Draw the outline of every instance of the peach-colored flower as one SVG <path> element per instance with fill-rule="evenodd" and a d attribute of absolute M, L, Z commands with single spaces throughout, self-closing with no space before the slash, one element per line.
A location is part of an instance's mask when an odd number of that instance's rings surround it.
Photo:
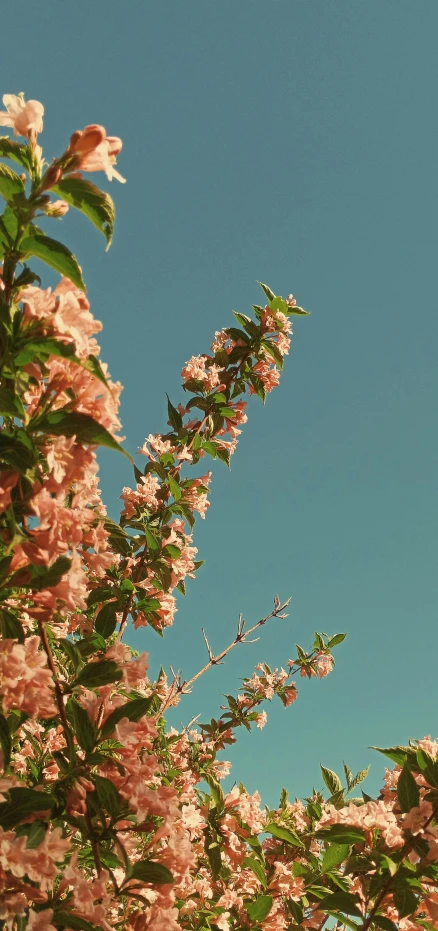
<path fill-rule="evenodd" d="M 52 909 L 45 909 L 37 913 L 31 908 L 29 911 L 29 915 L 26 928 L 27 927 L 28 931 L 56 931 L 56 928 L 52 925 L 53 911 Z"/>
<path fill-rule="evenodd" d="M 76 131 L 71 137 L 68 154 L 77 156 L 75 168 L 84 171 L 93 172 L 103 170 L 110 181 L 114 178 L 123 184 L 127 180 L 113 167 L 116 163 L 116 157 L 122 149 L 122 142 L 120 138 L 106 135 L 106 131 L 103 127 L 96 124 L 88 125 L 83 131 Z"/>
<path fill-rule="evenodd" d="M 12 95 L 8 94 L 4 95 L 2 99 L 7 111 L 0 111 L 0 125 L 12 127 L 15 135 L 25 136 L 35 142 L 37 134 L 42 131 L 43 127 L 44 106 L 38 101 L 32 100 L 25 102 L 23 92 L 18 95 Z"/>
<path fill-rule="evenodd" d="M 51 217 L 58 218 L 62 218 L 66 214 L 69 209 L 69 206 L 67 202 L 61 199 L 57 199 L 59 200 L 54 201 L 47 205 L 45 209 L 46 214 Z"/>
<path fill-rule="evenodd" d="M 265 711 L 261 711 L 263 712 L 258 713 L 256 719 L 256 724 L 257 728 L 262 729 L 264 728 L 267 722 L 267 714 Z"/>

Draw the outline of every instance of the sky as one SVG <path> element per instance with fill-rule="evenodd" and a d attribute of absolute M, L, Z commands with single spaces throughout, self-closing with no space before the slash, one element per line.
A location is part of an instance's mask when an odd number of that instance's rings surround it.
<path fill-rule="evenodd" d="M 210 508 L 205 521 L 197 521 L 194 542 L 206 562 L 180 602 L 175 624 L 162 641 L 152 630 L 130 631 L 129 643 L 149 653 L 151 669 L 172 664 L 188 679 L 206 662 L 201 626 L 217 651 L 233 639 L 240 611 L 250 624 L 270 612 L 274 596 L 292 597 L 289 619 L 266 624 L 257 643 L 236 648 L 223 665 L 207 673 L 171 716 L 177 726 L 200 712 L 204 721 L 217 714 L 223 693 L 233 692 L 260 660 L 279 667 L 293 656 L 296 642 L 310 649 L 314 631 L 347 632 L 332 675 L 320 682 L 299 680 L 299 701 L 287 710 L 278 701 L 268 704 L 266 729 L 239 735 L 238 744 L 222 756 L 234 764 L 231 777 L 275 806 L 282 786 L 301 798 L 322 787 L 319 762 L 339 772 L 344 759 L 354 771 L 373 764 L 365 790 L 375 794 L 381 786 L 385 760 L 369 747 L 391 745 L 437 733 L 437 439 L 436 422 L 438 316 L 436 278 L 438 133 L 436 115 L 438 6 L 435 0 L 215 0 L 124 0 L 76 0 L 74 5 L 45 0 L 33 5 L 16 0 L 2 5 L 1 93 L 24 93 L 46 105 L 44 144 L 47 159 L 62 153 L 72 131 L 97 122 L 125 143 L 117 164 L 126 186 L 96 174 L 88 177 L 112 193 L 117 207 L 116 234 L 108 254 L 98 232 L 72 210 L 50 230 L 73 250 L 83 268 L 94 315 L 103 322 L 102 357 L 123 385 L 122 416 L 126 446 L 133 454 L 150 432 L 166 432 L 166 391 L 175 403 L 183 399 L 180 371 L 189 356 L 207 351 L 214 331 L 233 323 L 232 310 L 246 312 L 262 298 L 256 280 L 266 281 L 276 294 L 293 294 L 312 316 L 296 319 L 291 350 L 279 388 L 263 404 L 255 398 L 230 471 L 214 462 Z M 103 496 L 113 518 L 119 513 L 121 486 L 132 483 L 131 467 L 124 457 L 107 452 L 100 455 Z"/>

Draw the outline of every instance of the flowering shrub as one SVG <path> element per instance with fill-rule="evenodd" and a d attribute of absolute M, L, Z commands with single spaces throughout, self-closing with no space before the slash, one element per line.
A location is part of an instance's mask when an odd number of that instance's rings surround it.
<path fill-rule="evenodd" d="M 316 633 L 312 644 L 274 671 L 262 662 L 208 724 L 189 725 L 179 732 L 167 727 L 163 713 L 182 699 L 199 677 L 272 618 L 285 617 L 287 603 L 275 598 L 272 612 L 247 629 L 241 616 L 234 640 L 215 656 L 205 635 L 207 664 L 187 682 L 178 674 L 148 678 L 148 654 L 137 654 L 122 641 L 129 623 L 162 633 L 174 620 L 177 596 L 201 566 L 192 537 L 196 514 L 206 517 L 211 472 L 191 474 L 191 467 L 208 458 L 229 463 L 246 419 L 247 395 L 256 394 L 262 399 L 277 385 L 290 344 L 292 316 L 305 314 L 291 295 L 284 301 L 263 284 L 264 305 L 253 306 L 254 318 L 236 312 L 237 324 L 215 334 L 209 353 L 193 356 L 182 369 L 185 404 L 168 403 L 169 429 L 164 435 L 149 435 L 140 449 L 132 486 L 123 489 L 120 523 L 109 519 L 100 497 L 96 452 L 100 445 L 130 455 L 120 446 L 118 410 L 121 385 L 112 381 L 95 338 L 102 326 L 91 314 L 80 267 L 69 250 L 35 224 L 40 217 L 61 218 L 72 206 L 90 219 L 110 244 L 114 223 L 113 200 L 81 174 L 103 170 L 109 179 L 124 180 L 114 167 L 123 143 L 95 124 L 73 134 L 64 153 L 48 166 L 37 140 L 43 126 L 43 105 L 7 94 L 0 122 L 26 141 L 0 137 L 0 191 L 7 205 L 0 219 L 0 407 L 3 423 L 0 433 L 0 527 L 1 640 L 0 927 L 36 931 L 112 931 L 201 931 L 322 929 L 327 921 L 341 930 L 438 928 L 438 744 L 429 739 L 382 751 L 394 762 L 378 799 L 350 796 L 367 774 L 353 775 L 345 765 L 343 779 L 322 766 L 328 798 L 318 791 L 303 801 L 290 801 L 284 790 L 277 809 L 263 809 L 258 792 L 250 796 L 240 784 L 225 793 L 220 784 L 231 768 L 220 753 L 236 740 L 237 728 L 265 727 L 267 716 L 261 705 L 277 696 L 286 708 L 297 700 L 296 675 L 324 678 L 333 667 L 332 651 L 346 635 Z M 54 290 L 44 289 L 27 262 L 34 255 L 62 275 Z M 9 166 L 10 159 L 21 167 L 20 175 Z"/>

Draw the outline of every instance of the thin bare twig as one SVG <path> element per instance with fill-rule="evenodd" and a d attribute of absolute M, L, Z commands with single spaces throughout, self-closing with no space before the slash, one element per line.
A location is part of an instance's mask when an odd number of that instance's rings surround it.
<path fill-rule="evenodd" d="M 285 608 L 290 604 L 291 596 L 282 605 L 277 595 L 274 600 L 274 607 L 271 613 L 258 621 L 255 625 L 245 631 L 245 621 L 241 613 L 239 616 L 236 635 L 233 641 L 223 650 L 215 656 L 212 651 L 203 627 L 202 631 L 208 652 L 209 660 L 189 681 L 181 680 L 181 675 L 176 676 L 171 668 L 172 673 L 174 678 L 168 695 L 161 708 L 159 713 L 162 714 L 171 703 L 174 697 L 179 694 L 189 694 L 191 687 L 211 666 L 221 664 L 228 653 L 239 643 L 248 643 L 255 642 L 260 638 L 255 638 L 255 640 L 247 640 L 248 636 L 264 624 L 273 617 L 284 618 L 289 615 L 283 613 Z"/>

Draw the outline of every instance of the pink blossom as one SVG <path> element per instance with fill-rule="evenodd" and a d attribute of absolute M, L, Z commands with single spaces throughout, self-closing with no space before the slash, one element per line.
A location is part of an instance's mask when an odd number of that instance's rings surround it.
<path fill-rule="evenodd" d="M 265 711 L 261 711 L 263 712 L 258 713 L 256 719 L 256 724 L 257 728 L 262 729 L 264 728 L 267 722 L 267 714 Z"/>
<path fill-rule="evenodd" d="M 51 671 L 47 666 L 47 659 L 45 653 L 39 650 L 40 641 L 39 637 L 34 635 L 26 639 L 24 644 L 20 644 L 13 640 L 4 638 L 0 643 L 0 692 L 2 696 L 4 713 L 13 708 L 17 708 L 23 711 L 33 718 L 42 718 L 53 717 L 56 713 L 56 708 L 53 697 L 53 679 Z"/>
<path fill-rule="evenodd" d="M 193 479 L 184 487 L 183 494 L 185 502 L 194 510 L 198 512 L 203 520 L 210 504 L 207 498 L 206 486 L 208 488 L 212 473 L 208 472 L 207 474 L 199 478 Z"/>
<path fill-rule="evenodd" d="M 317 657 L 315 662 L 317 673 L 320 678 L 323 678 L 329 674 L 332 670 L 334 665 L 334 661 L 332 656 L 324 653 L 320 653 Z"/>
<path fill-rule="evenodd" d="M 211 390 L 220 384 L 220 373 L 224 370 L 212 362 L 207 368 L 207 356 L 198 356 L 192 356 L 185 366 L 182 370 L 181 374 L 185 382 L 193 379 L 201 381 L 207 390 Z"/>
<path fill-rule="evenodd" d="M 61 218 L 69 211 L 69 204 L 65 200 L 59 199 L 52 202 L 46 206 L 45 211 L 48 216 L 56 218 Z"/>
<path fill-rule="evenodd" d="M 37 913 L 31 908 L 29 911 L 29 915 L 26 928 L 30 931 L 57 931 L 53 924 L 52 926 L 53 910 L 51 909 L 46 909 Z"/>
<path fill-rule="evenodd" d="M 254 366 L 253 371 L 261 380 L 266 392 L 270 392 L 279 384 L 280 374 L 276 366 L 271 366 L 269 362 L 261 361 Z M 250 392 L 251 394 L 255 393 L 255 389 L 250 384 Z"/>
<path fill-rule="evenodd" d="M 88 126 L 82 131 L 78 131 L 73 134 L 67 151 L 68 155 L 76 155 L 75 168 L 83 171 L 94 172 L 103 170 L 110 181 L 114 178 L 122 183 L 126 181 L 113 166 L 117 163 L 116 157 L 122 149 L 122 140 L 117 137 L 107 136 L 104 127 L 93 124 Z"/>
<path fill-rule="evenodd" d="M 150 434 L 146 439 L 142 447 L 137 450 L 138 453 L 144 455 L 152 461 L 154 458 L 150 451 L 149 446 L 158 457 L 165 453 L 177 451 L 170 440 L 165 439 L 159 435 L 154 435 Z"/>
<path fill-rule="evenodd" d="M 43 123 L 44 107 L 39 101 L 33 100 L 25 102 L 23 92 L 18 95 L 5 94 L 2 99 L 7 111 L 0 112 L 0 125 L 12 127 L 15 135 L 25 136 L 35 142 L 37 134 L 43 131 Z"/>
<path fill-rule="evenodd" d="M 137 483 L 136 489 L 134 490 L 128 487 L 123 488 L 121 497 L 125 505 L 123 513 L 126 517 L 131 517 L 136 514 L 137 509 L 147 509 L 154 512 L 158 507 L 158 500 L 156 495 L 160 488 L 160 483 L 158 478 L 150 473 L 146 475 L 142 477 L 141 482 Z"/>
<path fill-rule="evenodd" d="M 11 503 L 11 493 L 13 489 L 17 484 L 20 475 L 16 472 L 6 470 L 1 472 L 0 481 L 0 512 L 2 513 L 7 510 L 7 509 Z"/>
<path fill-rule="evenodd" d="M 296 701 L 298 697 L 298 692 L 296 687 L 294 683 L 289 685 L 284 689 L 283 698 L 283 703 L 286 708 Z"/>

